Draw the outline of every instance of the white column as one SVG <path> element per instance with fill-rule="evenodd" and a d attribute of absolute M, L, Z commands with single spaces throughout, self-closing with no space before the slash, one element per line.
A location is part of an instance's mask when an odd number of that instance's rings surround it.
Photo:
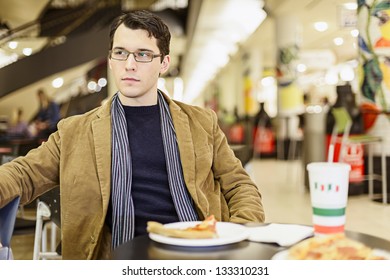
<path fill-rule="evenodd" d="M 298 17 L 291 15 L 281 15 L 276 18 L 276 34 L 277 56 L 277 66 L 278 96 L 278 114 L 277 112 L 278 122 L 276 131 L 278 155 L 279 158 L 284 158 L 286 153 L 284 150 L 284 140 L 289 140 L 294 139 L 298 131 L 299 120 L 297 115 L 304 112 L 303 93 L 297 84 L 297 73 L 296 68 L 299 56 L 299 49 L 301 41 L 301 25 Z"/>

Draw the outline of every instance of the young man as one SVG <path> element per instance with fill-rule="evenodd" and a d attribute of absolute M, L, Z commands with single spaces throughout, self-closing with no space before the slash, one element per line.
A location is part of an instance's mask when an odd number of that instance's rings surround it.
<path fill-rule="evenodd" d="M 109 258 L 112 249 L 138 235 L 146 234 L 146 222 L 152 220 L 164 223 L 179 221 L 202 220 L 212 214 L 219 220 L 241 223 L 265 220 L 260 193 L 230 148 L 223 133 L 218 126 L 216 114 L 212 111 L 174 101 L 157 89 L 157 81 L 160 75 L 166 72 L 170 63 L 169 50 L 170 34 L 168 28 L 157 16 L 145 11 L 136 11 L 121 16 L 114 21 L 110 34 L 111 42 L 109 54 L 109 64 L 119 91 L 104 105 L 83 115 L 64 119 L 58 125 L 58 130 L 49 137 L 48 141 L 26 155 L 0 167 L 0 207 L 20 195 L 23 204 L 29 202 L 59 184 L 61 195 L 61 213 L 62 255 L 64 259 L 96 259 Z"/>

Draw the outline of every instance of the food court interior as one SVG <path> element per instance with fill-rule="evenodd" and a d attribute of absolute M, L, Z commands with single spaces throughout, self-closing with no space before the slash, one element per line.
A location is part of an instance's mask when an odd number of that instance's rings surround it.
<path fill-rule="evenodd" d="M 0 158 L 3 162 L 11 156 L 23 155 L 38 143 L 30 141 L 19 141 L 15 150 L 7 151 L 9 139 L 7 131 L 14 124 L 17 110 L 22 108 L 24 121 L 31 121 L 38 108 L 37 90 L 42 89 L 59 105 L 62 118 L 83 113 L 99 105 L 116 92 L 107 64 L 108 30 L 111 20 L 125 10 L 148 9 L 161 16 L 168 24 L 172 34 L 170 71 L 159 79 L 159 87 L 175 99 L 215 110 L 231 147 L 262 192 L 267 222 L 312 225 L 312 214 L 306 164 L 317 161 L 342 161 L 351 164 L 350 189 L 346 214 L 346 229 L 369 234 L 390 240 L 390 211 L 387 193 L 387 163 L 390 152 L 390 125 L 388 117 L 390 97 L 390 6 L 388 1 L 318 0 L 85 0 L 0 0 Z M 13 235 L 12 244 L 15 259 L 33 259 L 37 201 L 20 209 L 19 217 L 31 221 L 33 226 Z M 350 135 L 370 137 L 375 142 L 345 141 Z M 344 127 L 340 130 L 340 115 L 334 114 L 336 108 L 346 108 Z"/>

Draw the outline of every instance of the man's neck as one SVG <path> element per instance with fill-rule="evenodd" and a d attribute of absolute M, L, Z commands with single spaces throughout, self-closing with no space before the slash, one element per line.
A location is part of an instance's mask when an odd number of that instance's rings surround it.
<path fill-rule="evenodd" d="M 157 103 L 157 89 L 156 92 L 154 95 L 148 94 L 150 95 L 145 95 L 138 97 L 127 97 L 119 91 L 119 98 L 123 106 L 130 106 L 134 107 L 139 106 L 149 106 L 156 105 Z"/>

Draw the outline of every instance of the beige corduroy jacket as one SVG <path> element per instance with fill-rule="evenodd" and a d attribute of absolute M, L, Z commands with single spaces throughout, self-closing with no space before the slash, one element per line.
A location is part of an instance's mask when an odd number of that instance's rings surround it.
<path fill-rule="evenodd" d="M 60 185 L 61 201 L 61 225 L 62 255 L 64 259 L 97 259 L 110 257 L 110 234 L 106 229 L 105 220 L 110 197 L 111 159 L 111 127 L 110 112 L 111 100 L 102 106 L 84 114 L 63 119 L 58 125 L 58 131 L 52 134 L 46 142 L 36 149 L 32 150 L 24 157 L 20 157 L 11 162 L 0 167 L 0 208 L 17 196 L 21 196 L 21 203 L 27 203 L 54 187 Z M 218 220 L 242 223 L 252 221 L 264 222 L 264 214 L 260 193 L 230 148 L 224 135 L 218 126 L 216 114 L 211 110 L 188 105 L 174 101 L 164 95 L 168 102 L 176 132 L 185 182 L 201 220 L 213 213 Z"/>

